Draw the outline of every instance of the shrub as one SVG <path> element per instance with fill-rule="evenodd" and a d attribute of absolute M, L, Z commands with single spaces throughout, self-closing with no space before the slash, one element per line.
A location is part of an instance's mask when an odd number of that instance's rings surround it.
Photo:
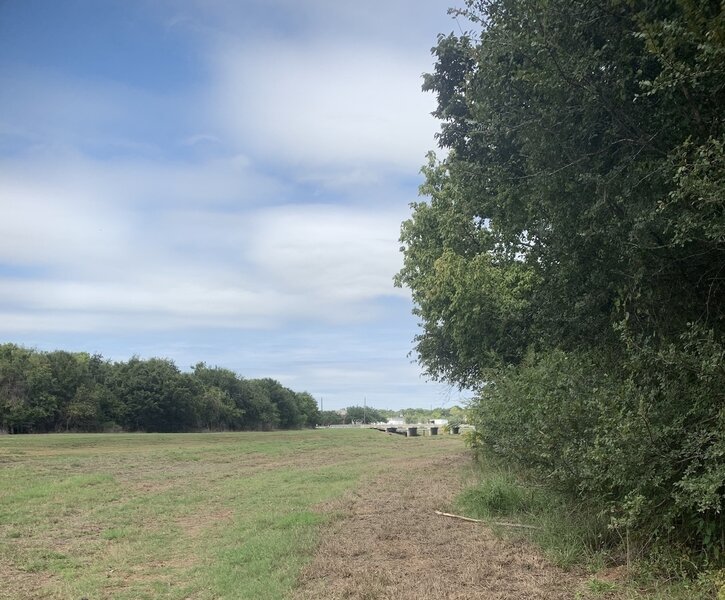
<path fill-rule="evenodd" d="M 600 513 L 607 516 L 611 528 L 630 535 L 631 543 L 642 545 L 654 542 L 667 547 L 679 546 L 695 554 L 700 564 L 722 564 L 725 533 L 723 516 L 725 509 L 725 412 L 722 349 L 712 338 L 693 330 L 672 344 L 642 349 L 617 361 L 601 354 L 554 351 L 543 354 L 529 353 L 521 365 L 500 370 L 472 404 L 471 412 L 477 427 L 477 442 L 496 455 L 535 470 L 538 475 L 559 490 L 599 507 Z"/>

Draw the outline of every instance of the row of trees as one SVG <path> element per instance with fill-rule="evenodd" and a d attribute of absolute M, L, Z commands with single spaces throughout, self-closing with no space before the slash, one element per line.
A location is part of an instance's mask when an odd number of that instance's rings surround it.
<path fill-rule="evenodd" d="M 372 407 L 360 406 L 350 406 L 341 411 L 321 411 L 318 424 L 325 425 L 331 425 L 357 423 L 375 423 L 384 422 L 392 418 L 402 418 L 407 423 L 423 423 L 431 419 L 446 419 L 452 423 L 459 424 L 465 421 L 465 410 L 458 406 L 454 406 L 449 408 L 441 407 L 428 410 L 417 408 L 408 408 L 400 410 L 377 409 Z"/>
<path fill-rule="evenodd" d="M 384 422 L 388 418 L 382 413 L 386 412 L 371 407 L 359 406 L 351 406 L 339 411 L 329 410 L 320 412 L 320 424 L 324 426 L 360 423 L 368 423 Z"/>
<path fill-rule="evenodd" d="M 98 355 L 60 351 L 42 352 L 4 343 L 0 348 L 0 431 L 24 433 L 71 431 L 132 431 L 177 432 L 200 430 L 231 430 L 314 427 L 319 415 L 316 400 L 306 392 L 294 392 L 272 379 L 245 380 L 230 370 L 199 363 L 189 373 L 181 372 L 171 360 L 156 358 L 144 360 L 135 357 L 126 362 L 111 362 Z"/>
<path fill-rule="evenodd" d="M 571 2 L 567 0 L 468 0 L 466 10 L 456 12 L 473 22 L 470 34 L 441 36 L 434 51 L 437 61 L 423 88 L 437 94 L 443 161 L 431 154 L 421 192 L 428 200 L 413 204 L 413 217 L 402 226 L 404 265 L 396 282 L 411 288 L 422 329 L 415 348 L 429 375 L 478 391 L 471 410 L 486 450 L 538 470 L 547 481 L 597 507 L 632 543 L 680 545 L 711 564 L 725 557 L 725 115 L 725 11 L 720 0 L 620 0 Z"/>

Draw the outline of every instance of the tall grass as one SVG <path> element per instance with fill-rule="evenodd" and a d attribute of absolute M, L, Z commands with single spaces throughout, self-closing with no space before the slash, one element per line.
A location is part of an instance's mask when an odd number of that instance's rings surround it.
<path fill-rule="evenodd" d="M 668 555 L 628 554 L 626 542 L 621 533 L 611 528 L 607 517 L 582 501 L 560 494 L 538 481 L 529 473 L 480 454 L 470 478 L 474 483 L 458 496 L 452 509 L 459 514 L 485 521 L 499 535 L 509 538 L 526 540 L 537 545 L 549 560 L 566 569 L 577 569 L 588 573 L 589 581 L 579 593 L 579 598 L 593 598 L 665 600 L 725 600 L 725 571 L 711 572 L 697 580 L 663 578 L 662 572 L 673 572 L 671 563 L 666 570 L 659 568 L 662 562 L 678 561 L 678 556 L 674 550 Z M 527 525 L 522 528 L 510 525 Z M 608 579 L 616 573 L 614 580 Z"/>

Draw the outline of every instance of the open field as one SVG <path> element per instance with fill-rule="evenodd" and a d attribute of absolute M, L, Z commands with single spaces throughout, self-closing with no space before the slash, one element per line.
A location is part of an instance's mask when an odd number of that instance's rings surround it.
<path fill-rule="evenodd" d="M 457 503 L 464 485 L 481 479 L 480 464 L 474 468 L 458 435 L 407 439 L 370 430 L 323 430 L 270 433 L 65 435 L 0 436 L 0 596 L 3 600 L 58 599 L 68 600 L 135 599 L 382 599 L 411 600 L 419 598 L 478 599 L 668 598 L 668 594 L 642 594 L 608 579 L 618 570 L 593 575 L 578 568 L 568 571 L 553 566 L 523 536 L 498 536 L 486 526 L 435 515 L 434 510 L 466 510 Z M 522 514 L 507 518 L 524 521 L 530 516 Z"/>
<path fill-rule="evenodd" d="M 0 436 L 0 598 L 89 598 L 282 598 L 288 593 L 319 539 L 320 526 L 340 515 L 339 511 L 320 509 L 345 492 L 385 472 L 404 471 L 411 460 L 422 466 L 430 459 L 463 454 L 461 440 L 451 437 L 407 439 L 378 432 L 349 430 L 266 433 Z"/>

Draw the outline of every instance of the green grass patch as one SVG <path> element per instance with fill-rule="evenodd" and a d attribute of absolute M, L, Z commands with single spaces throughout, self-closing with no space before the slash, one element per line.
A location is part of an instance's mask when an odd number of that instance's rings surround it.
<path fill-rule="evenodd" d="M 496 529 L 513 536 L 522 536 L 537 542 L 554 563 L 565 568 L 580 564 L 599 565 L 612 561 L 612 557 L 607 556 L 605 548 L 610 534 L 604 522 L 593 513 L 589 513 L 580 505 L 575 505 L 556 493 L 526 480 L 522 475 L 495 463 L 479 463 L 480 471 L 475 476 L 477 483 L 462 493 L 456 501 L 455 510 L 462 514 L 489 522 Z M 502 522 L 531 526 L 532 529 L 509 528 L 495 524 Z"/>
<path fill-rule="evenodd" d="M 123 538 L 127 536 L 127 530 L 120 528 L 111 528 L 113 529 L 108 529 L 102 532 L 101 535 L 102 539 L 109 540 L 114 540 Z"/>
<path fill-rule="evenodd" d="M 534 489 L 524 486 L 509 472 L 502 471 L 492 473 L 480 481 L 476 487 L 470 488 L 461 495 L 458 502 L 470 515 L 476 518 L 486 519 L 500 516 L 521 515 L 528 515 L 539 511 L 544 497 Z"/>
<path fill-rule="evenodd" d="M 725 576 L 721 572 L 705 573 L 697 580 L 663 578 L 657 571 L 653 557 L 639 556 L 626 568 L 626 552 L 617 533 L 608 527 L 606 519 L 594 508 L 549 489 L 523 471 L 518 471 L 497 461 L 480 457 L 468 479 L 475 482 L 457 497 L 452 510 L 459 514 L 486 521 L 500 536 L 525 539 L 538 545 L 551 561 L 564 568 L 577 568 L 589 571 L 592 575 L 578 592 L 576 597 L 584 600 L 602 598 L 622 600 L 725 600 Z M 531 526 L 531 528 L 518 528 L 496 523 L 508 523 Z M 614 575 L 615 581 L 605 578 Z M 675 560 L 674 552 L 668 559 Z"/>

